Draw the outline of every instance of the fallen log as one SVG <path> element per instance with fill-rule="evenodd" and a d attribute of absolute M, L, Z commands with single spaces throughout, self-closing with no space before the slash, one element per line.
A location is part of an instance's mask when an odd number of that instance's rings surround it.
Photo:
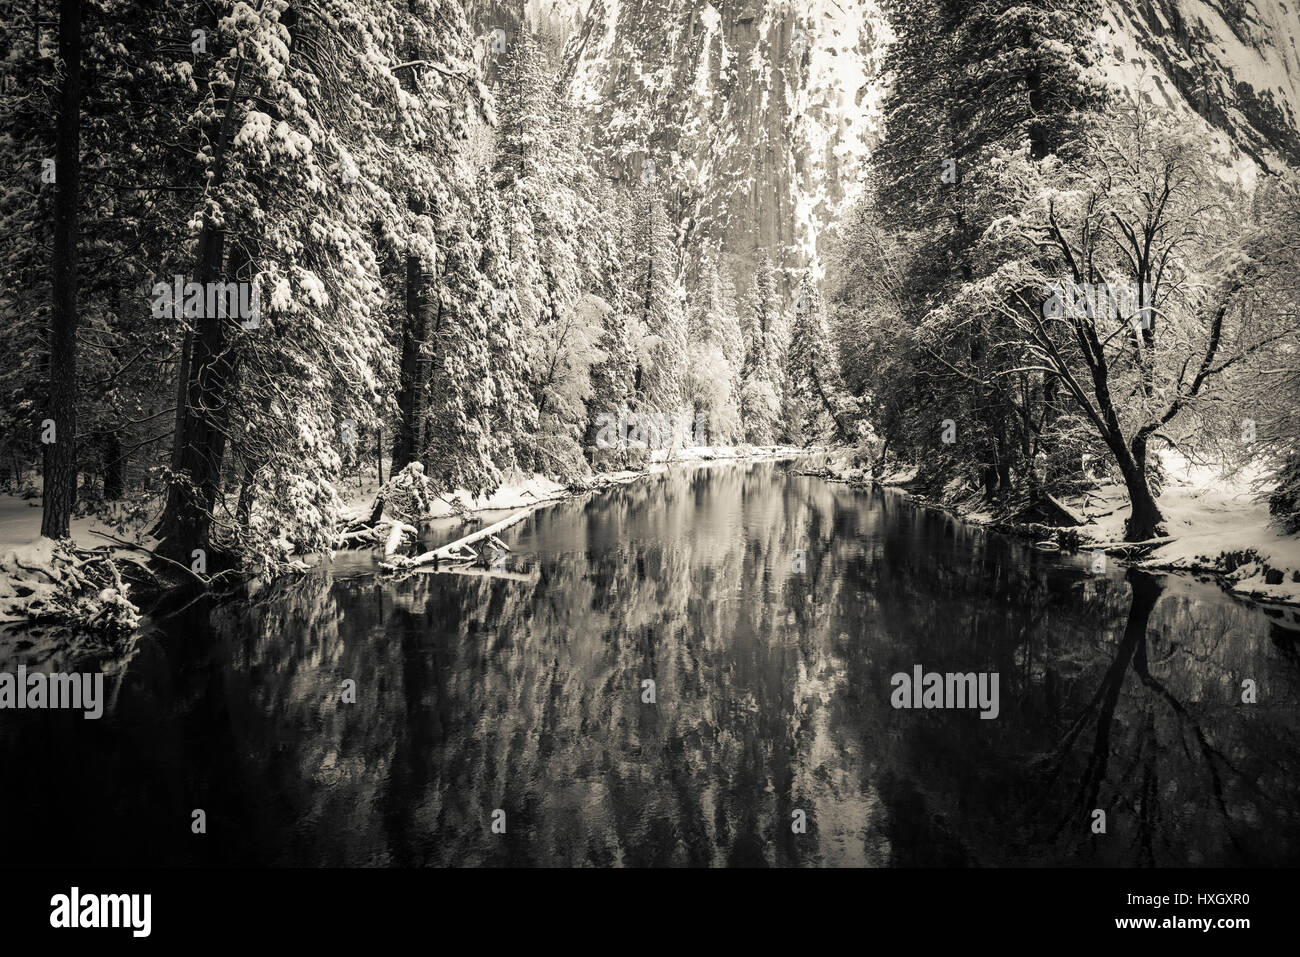
<path fill-rule="evenodd" d="M 1117 554 L 1126 559 L 1145 556 L 1159 547 L 1174 542 L 1178 538 L 1172 537 L 1155 538 L 1137 542 L 1086 543 L 1081 546 L 1084 550 L 1101 551 L 1111 554 Z"/>
<path fill-rule="evenodd" d="M 1081 526 L 1087 524 L 1086 518 L 1077 510 L 1065 504 L 1051 494 L 1043 493 L 1042 498 L 1050 510 L 1055 511 L 1058 517 L 1075 526 Z"/>
<path fill-rule="evenodd" d="M 1164 536 L 1136 542 L 1121 541 L 1104 543 L 1086 543 L 1086 547 L 1094 549 L 1107 550 L 1114 549 L 1116 550 L 1149 546 L 1157 546 L 1167 544 L 1178 540 L 1173 536 Z"/>
<path fill-rule="evenodd" d="M 478 553 L 470 547 L 480 541 L 494 539 L 504 547 L 496 537 L 498 533 L 525 519 L 535 511 L 537 507 L 530 507 L 516 512 L 502 520 L 455 541 L 428 552 L 412 557 L 395 557 L 392 561 L 380 563 L 380 568 L 389 571 L 404 570 L 438 562 L 471 561 L 478 558 Z"/>
<path fill-rule="evenodd" d="M 448 574 L 478 577 L 498 578 L 518 581 L 534 584 L 540 581 L 540 573 L 536 568 L 526 572 L 495 570 L 487 568 L 459 565 L 442 567 L 423 567 L 411 570 L 413 574 Z"/>
<path fill-rule="evenodd" d="M 350 548 L 360 544 L 372 544 L 377 540 L 378 532 L 375 528 L 362 528 L 357 530 L 341 533 L 336 541 L 335 548 Z"/>
<path fill-rule="evenodd" d="M 405 534 L 409 533 L 418 537 L 418 530 L 410 525 L 394 519 L 385 542 L 383 555 L 387 557 L 392 556 L 400 546 Z"/>

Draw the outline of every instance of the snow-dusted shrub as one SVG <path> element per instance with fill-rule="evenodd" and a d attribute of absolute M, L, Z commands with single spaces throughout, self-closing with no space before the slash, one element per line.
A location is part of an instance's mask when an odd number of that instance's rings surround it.
<path fill-rule="evenodd" d="M 635 462 L 648 460 L 648 452 L 642 448 L 621 447 L 617 445 L 610 448 L 604 448 L 594 445 L 589 448 L 590 460 L 590 470 L 597 472 L 608 472 L 633 469 L 638 467 Z"/>
<path fill-rule="evenodd" d="M 113 528 L 121 536 L 133 537 L 138 541 L 142 530 L 148 525 L 150 519 L 157 514 L 161 504 L 157 496 L 142 492 L 138 492 L 116 501 L 104 502 L 96 512 L 96 517 L 100 522 Z"/>
<path fill-rule="evenodd" d="M 380 489 L 378 496 L 383 502 L 389 517 L 415 526 L 429 514 L 437 491 L 425 473 L 424 466 L 419 462 L 412 462 L 398 472 Z"/>
<path fill-rule="evenodd" d="M 286 428 L 279 444 L 267 450 L 252 489 L 246 489 L 250 501 L 248 522 L 238 532 L 246 566 L 264 572 L 272 572 L 296 562 L 293 556 L 325 551 L 332 547 L 339 522 L 342 503 L 337 491 L 341 462 L 319 410 L 315 417 L 305 401 L 288 421 L 293 429 Z"/>
<path fill-rule="evenodd" d="M 88 634 L 110 639 L 125 637 L 137 628 L 140 621 L 139 610 L 129 599 L 128 588 L 112 558 L 105 552 L 78 554 L 65 542 L 41 538 L 35 543 L 11 550 L 0 557 L 0 621 L 19 622 L 48 622 L 66 627 L 76 634 Z"/>
<path fill-rule="evenodd" d="M 554 417 L 543 416 L 541 428 L 532 449 L 536 470 L 541 474 L 561 480 L 574 480 L 590 476 L 592 470 L 577 437 L 554 421 Z"/>
<path fill-rule="evenodd" d="M 694 345 L 691 350 L 686 380 L 686 393 L 696 421 L 702 421 L 707 427 L 694 429 L 692 445 L 722 446 L 731 444 L 742 436 L 743 428 L 733 389 L 733 383 L 737 375 L 728 362 L 720 345 L 712 342 L 704 345 Z"/>

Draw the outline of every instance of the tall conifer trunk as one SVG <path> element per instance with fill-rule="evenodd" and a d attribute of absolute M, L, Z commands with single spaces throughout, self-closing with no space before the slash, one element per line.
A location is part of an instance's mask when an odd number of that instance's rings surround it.
<path fill-rule="evenodd" d="M 44 444 L 44 491 L 41 535 L 51 538 L 67 537 L 77 484 L 78 248 L 79 151 L 81 87 L 81 0 L 60 0 L 58 48 L 63 74 L 59 89 L 56 129 L 54 227 L 52 266 L 52 309 L 49 334 L 49 364 L 48 417 L 55 425 L 54 441 Z"/>

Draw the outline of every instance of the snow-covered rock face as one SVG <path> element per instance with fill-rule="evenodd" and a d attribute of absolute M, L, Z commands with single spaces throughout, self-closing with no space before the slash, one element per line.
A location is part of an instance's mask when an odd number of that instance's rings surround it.
<path fill-rule="evenodd" d="M 570 97 L 592 117 L 597 145 L 626 182 L 649 170 L 666 179 L 681 246 L 693 254 L 707 247 L 725 250 L 738 279 L 747 280 L 756 251 L 763 248 L 787 272 L 815 262 L 819 238 L 839 219 L 859 184 L 863 160 L 881 133 L 882 59 L 891 31 L 876 0 L 526 0 L 530 22 L 563 41 Z M 1111 78 L 1180 109 L 1195 110 L 1214 128 L 1228 167 L 1244 156 L 1267 168 L 1300 163 L 1300 0 L 1108 0 L 1098 30 Z"/>
<path fill-rule="evenodd" d="M 888 27 L 875 2 L 751 0 L 591 0 L 576 6 L 572 0 L 535 0 L 549 23 L 573 23 L 564 48 L 570 96 L 596 118 L 596 144 L 626 182 L 635 182 L 649 170 L 665 179 L 683 248 L 723 250 L 746 281 L 756 252 L 765 248 L 779 266 L 789 269 L 814 261 L 819 234 L 839 215 L 858 178 L 861 158 L 877 136 L 880 124 L 880 54 Z"/>
<path fill-rule="evenodd" d="M 1192 108 L 1211 125 L 1231 137 L 1234 146 L 1266 169 L 1300 165 L 1300 4 L 1295 0 L 1123 0 L 1109 4 L 1108 19 L 1113 31 L 1110 47 L 1115 75 L 1131 86 L 1146 74 L 1152 94 L 1168 103 Z"/>

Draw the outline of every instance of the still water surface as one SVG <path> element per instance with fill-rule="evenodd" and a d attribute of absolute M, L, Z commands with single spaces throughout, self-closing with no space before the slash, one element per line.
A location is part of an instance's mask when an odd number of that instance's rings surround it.
<path fill-rule="evenodd" d="M 345 865 L 1211 865 L 1300 863 L 1300 628 L 1295 611 L 1270 611 L 1231 599 L 1211 584 L 1117 569 L 1095 576 L 1082 558 L 1036 551 L 877 491 L 860 491 L 792 473 L 788 464 L 761 463 L 680 470 L 544 509 L 503 536 L 512 549 L 504 575 L 421 572 L 396 582 L 374 576 L 368 556 L 343 556 L 330 569 L 217 608 L 197 605 L 158 623 L 106 683 L 111 703 L 99 722 L 67 712 L 0 713 L 0 801 L 9 853 L 45 863 Z M 894 710 L 892 674 L 924 670 L 998 673 L 999 717 L 982 721 L 977 710 Z M 193 809 L 206 811 L 207 834 L 190 833 Z M 1243 680 L 1257 683 L 1258 703 L 1241 703 Z M 1106 811 L 1106 834 L 1093 834 L 1094 809 Z M 356 681 L 356 704 L 340 700 L 346 679 Z M 87 663 L 53 660 L 44 667 L 68 671 Z M 495 810 L 504 811 L 505 834 L 492 833 Z M 800 811 L 807 833 L 791 830 Z"/>

